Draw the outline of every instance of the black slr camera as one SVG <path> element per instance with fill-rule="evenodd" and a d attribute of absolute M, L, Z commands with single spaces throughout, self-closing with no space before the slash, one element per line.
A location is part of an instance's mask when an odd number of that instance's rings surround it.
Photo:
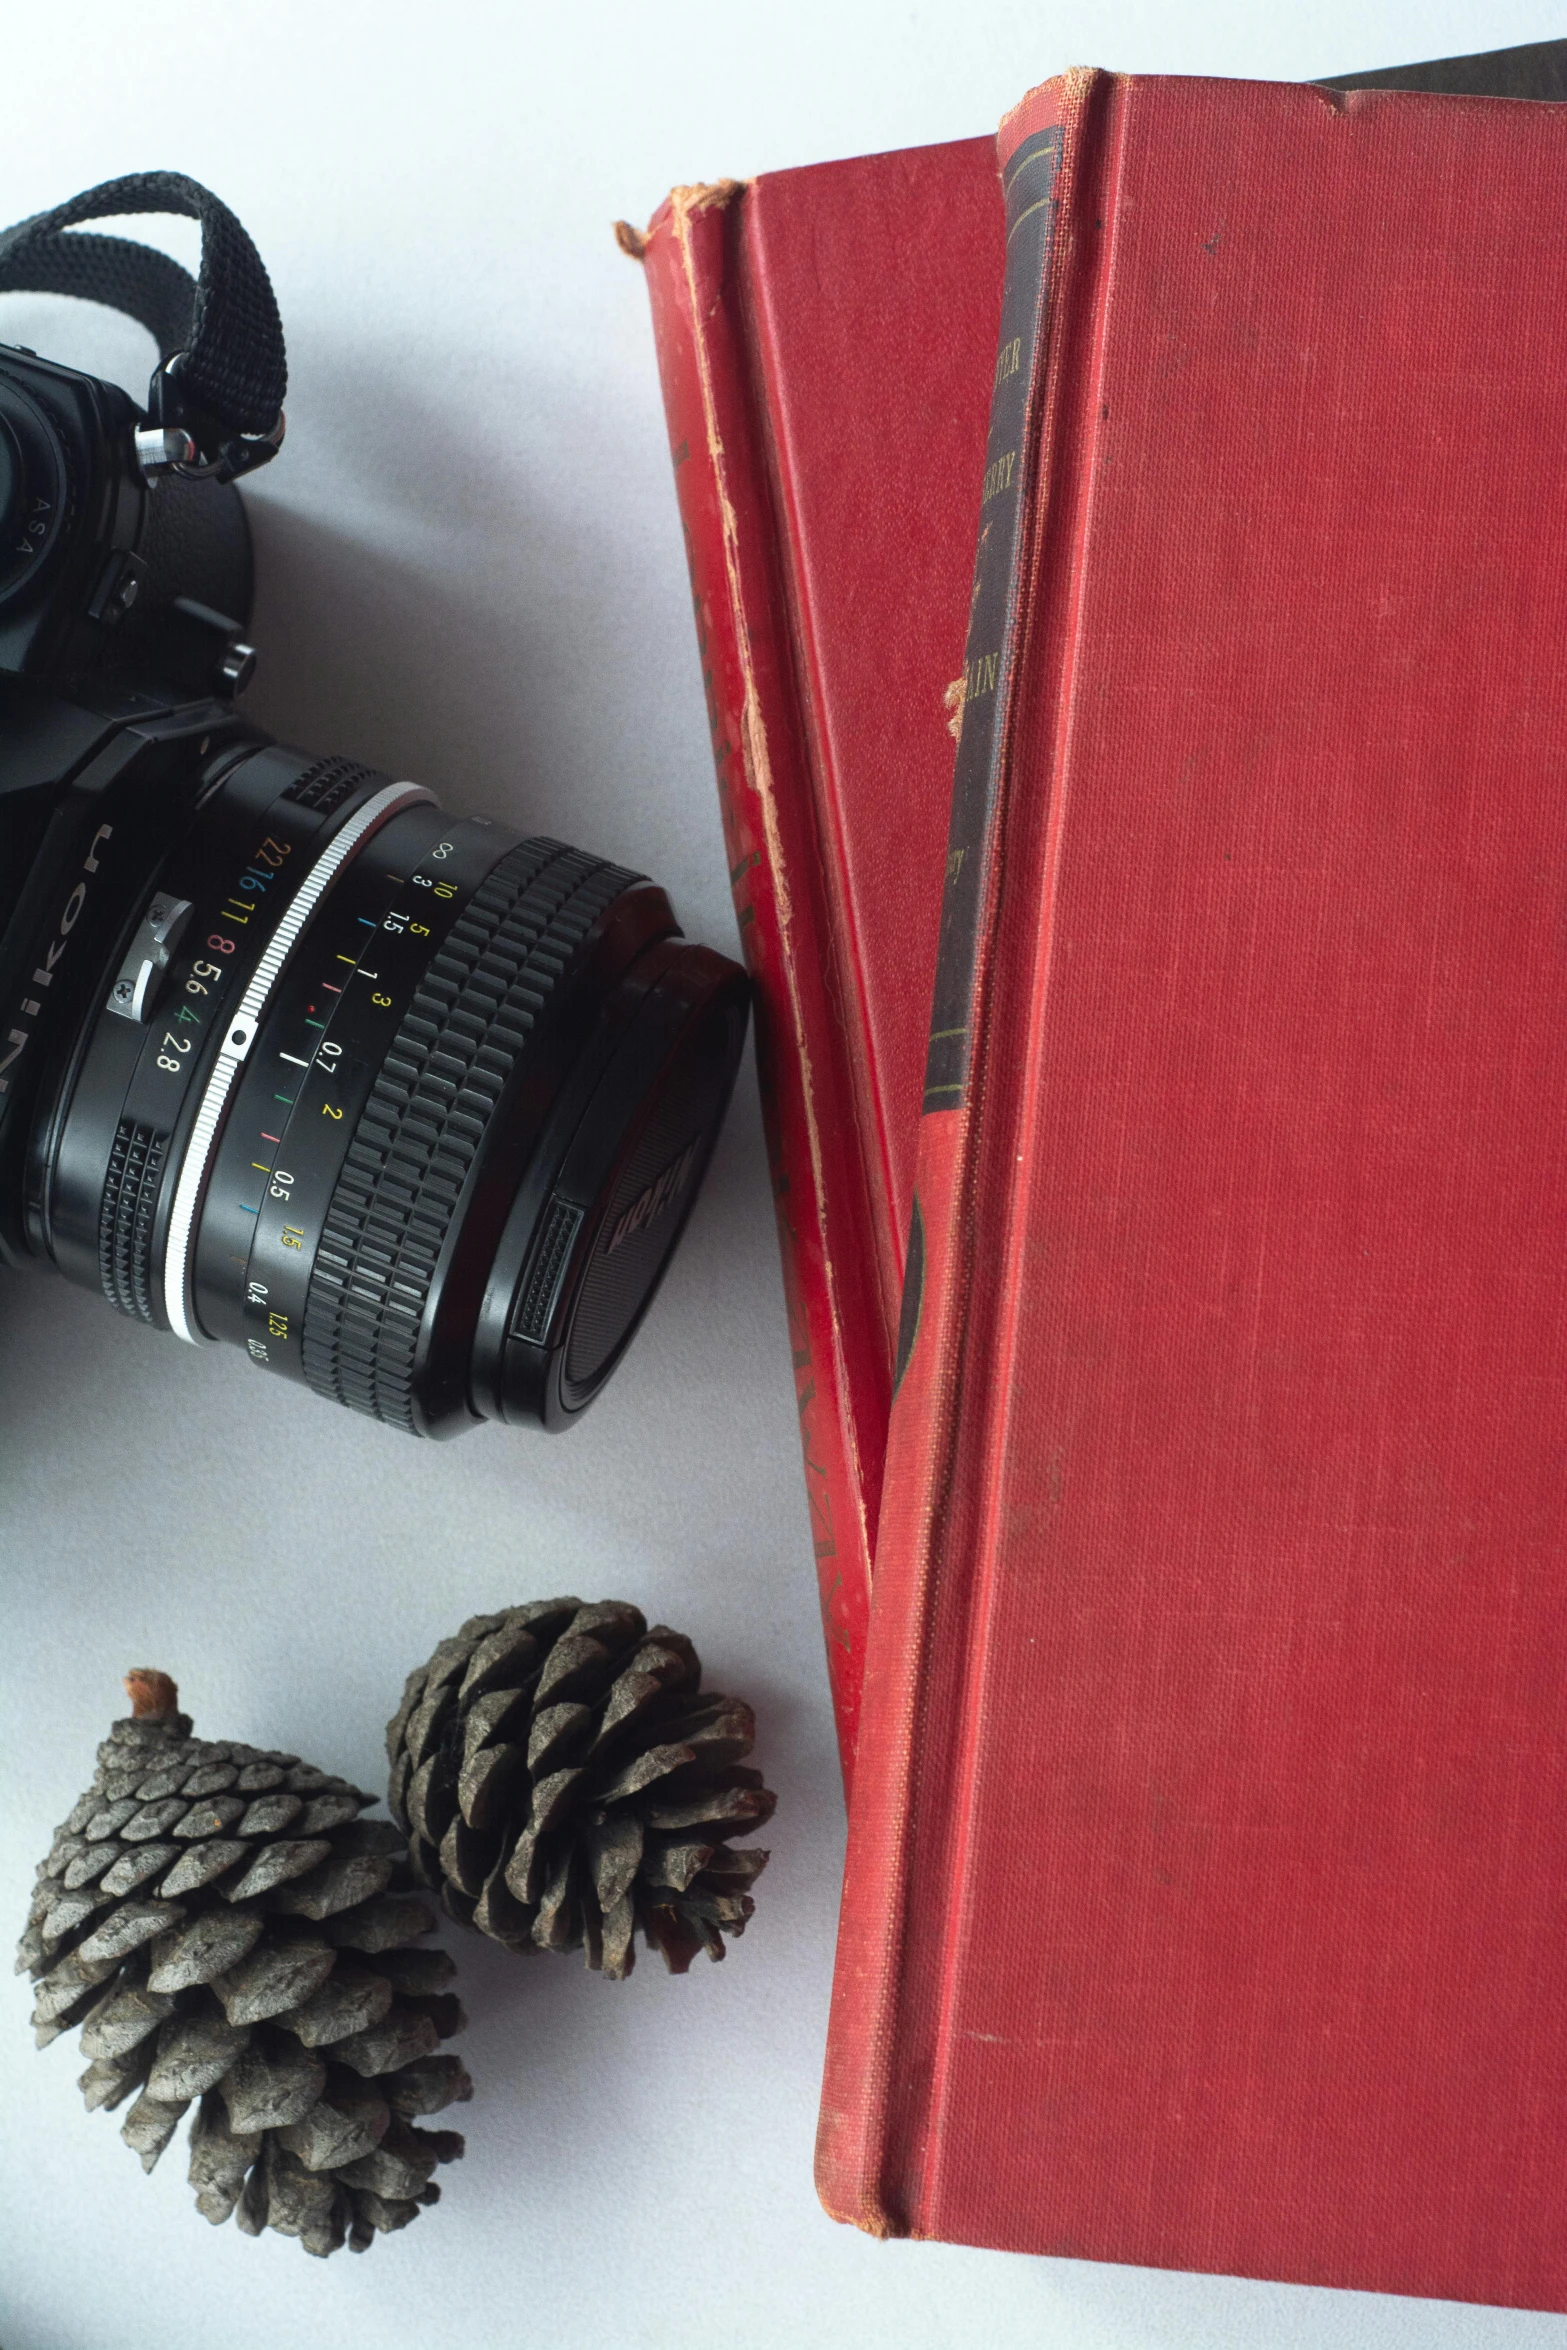
<path fill-rule="evenodd" d="M 417 1435 L 450 1435 L 484 1418 L 569 1426 L 622 1355 L 677 1241 L 719 1130 L 744 1039 L 747 983 L 735 963 L 682 940 L 663 890 L 602 858 L 477 817 L 452 819 L 417 785 L 274 743 L 234 709 L 250 671 L 251 548 L 236 479 L 272 457 L 283 437 L 284 345 L 268 277 L 238 220 L 192 180 L 157 172 L 112 182 L 0 235 L 0 289 L 64 292 L 115 305 L 150 328 L 161 352 L 145 415 L 119 387 L 0 346 L 0 1258 L 48 1263 L 128 1316 L 190 1342 L 235 1341 L 258 1366 Z M 158 251 L 77 224 L 146 211 L 195 216 L 204 232 L 199 282 Z"/>

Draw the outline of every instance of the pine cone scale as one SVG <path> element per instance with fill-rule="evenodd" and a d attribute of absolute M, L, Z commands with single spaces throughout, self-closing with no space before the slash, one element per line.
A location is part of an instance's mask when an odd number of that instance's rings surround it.
<path fill-rule="evenodd" d="M 290 2012 L 290 2027 L 305 2046 L 329 2045 L 370 2027 L 385 2015 L 393 2000 L 393 1984 L 385 1975 L 340 1969 L 329 1975 L 320 1988 Z"/>
<path fill-rule="evenodd" d="M 182 1793 L 176 1793 L 160 1800 L 139 1805 L 125 1820 L 117 1833 L 123 1843 L 134 1844 L 148 1842 L 165 1834 L 181 1834 L 180 1825 L 195 1808 Z M 217 1833 L 216 1823 L 210 1832 Z M 198 1829 L 197 1834 L 210 1831 Z"/>
<path fill-rule="evenodd" d="M 372 1957 L 394 1949 L 432 1930 L 434 1922 L 426 1906 L 419 1901 L 388 1894 L 324 1922 L 324 1939 L 338 1947 L 345 1947 Z"/>
<path fill-rule="evenodd" d="M 469 2101 L 473 2086 L 461 2059 L 447 2053 L 418 2060 L 381 2080 L 380 2088 L 394 2111 L 406 2117 L 422 2116 L 444 2109 L 452 2103 Z"/>
<path fill-rule="evenodd" d="M 539 1834 L 530 1823 L 517 1837 L 509 1858 L 504 1865 L 504 1883 L 509 1893 L 526 1909 L 536 1905 L 541 1896 L 546 1878 L 546 1852 Z"/>
<path fill-rule="evenodd" d="M 449 1694 L 447 1687 L 443 1686 L 426 1698 L 413 1715 L 408 1725 L 406 1743 L 411 1764 L 417 1770 L 427 1757 L 448 1702 Z"/>
<path fill-rule="evenodd" d="M 249 2042 L 248 2030 L 231 2026 L 219 2015 L 198 2013 L 173 2017 L 159 2029 L 156 2056 L 148 2076 L 149 2093 L 159 2099 L 188 2102 L 218 2084 L 236 2063 Z"/>
<path fill-rule="evenodd" d="M 178 1924 L 187 1914 L 182 1903 L 157 1900 L 143 1903 L 127 1902 L 77 1946 L 75 1956 L 80 1962 L 117 1964 L 137 1948 Z M 154 1988 L 173 1988 L 157 1983 Z"/>
<path fill-rule="evenodd" d="M 535 1630 L 520 1624 L 511 1628 L 503 1627 L 481 1640 L 473 1651 L 458 1691 L 458 1703 L 468 1706 L 495 1689 L 521 1690 L 536 1674 L 542 1651 Z"/>
<path fill-rule="evenodd" d="M 96 2002 L 83 2026 L 80 2045 L 89 2058 L 111 2060 L 122 2055 L 152 2031 L 174 2011 L 174 2000 L 148 1990 L 145 1983 L 123 1977 Z"/>
<path fill-rule="evenodd" d="M 197 1891 L 233 1869 L 246 1856 L 248 1848 L 237 1842 L 215 1837 L 208 1842 L 191 1846 L 180 1858 L 159 1885 L 159 1891 L 163 1898 L 172 1898 L 184 1893 Z"/>
<path fill-rule="evenodd" d="M 59 1872 L 50 1872 L 68 1890 L 74 1890 L 85 1884 L 99 1880 L 115 1865 L 115 1853 L 112 1845 L 99 1845 L 74 1853 Z"/>
<path fill-rule="evenodd" d="M 337 1951 L 324 1943 L 311 1941 L 264 1941 L 254 1953 L 231 1970 L 216 1972 L 209 1979 L 210 1987 L 221 2000 L 230 2023 L 255 2024 L 288 2012 L 312 1998 L 337 1964 Z"/>
<path fill-rule="evenodd" d="M 405 2009 L 393 2008 L 378 2023 L 333 2044 L 331 2051 L 334 2060 L 349 2066 L 363 2077 L 370 2078 L 398 2070 L 420 2058 L 437 2052 L 440 2036 L 432 2019 Z"/>
<path fill-rule="evenodd" d="M 453 1757 L 437 1750 L 414 1770 L 407 1792 L 406 1816 L 413 1834 L 427 1844 L 438 1845 L 455 1804 L 456 1773 Z"/>
<path fill-rule="evenodd" d="M 520 1688 L 492 1688 L 472 1702 L 464 1717 L 464 1762 L 471 1760 L 480 1748 L 496 1741 L 509 1740 L 514 1725 L 526 1722 L 529 1711 L 527 1692 Z"/>
<path fill-rule="evenodd" d="M 199 1986 L 244 1960 L 264 1932 L 264 1920 L 254 1913 L 238 1911 L 227 1913 L 206 1910 L 158 1941 L 153 1948 L 149 1983 L 154 1990 L 174 1992 Z M 164 1905 L 184 1916 L 180 1905 Z"/>
<path fill-rule="evenodd" d="M 150 2171 L 163 2153 L 188 2109 L 185 2102 L 171 2102 L 154 2099 L 144 2090 L 132 2107 L 121 2129 L 122 2140 L 140 2156 L 145 2171 Z"/>
<path fill-rule="evenodd" d="M 358 1906 L 384 1890 L 396 1872 L 391 1858 L 377 1855 L 349 1853 L 329 1860 L 312 1872 L 292 1880 L 272 1894 L 269 1905 L 274 1912 L 303 1916 L 318 1923 L 347 1909 Z"/>
<path fill-rule="evenodd" d="M 189 2181 L 196 2190 L 197 2209 L 216 2225 L 230 2218 L 240 2197 L 247 2173 L 262 2153 L 262 2134 L 246 2138 L 231 2131 L 224 2106 L 214 2094 L 205 2095 L 190 2131 Z"/>
<path fill-rule="evenodd" d="M 544 1707 L 535 1716 L 524 1753 L 526 1768 L 536 1779 L 556 1768 L 567 1753 L 585 1743 L 594 1718 L 591 1707 L 579 1704 L 557 1704 Z M 474 1762 L 483 1758 L 475 1753 Z"/>
<path fill-rule="evenodd" d="M 507 1880 L 507 1864 L 504 1858 L 484 1882 L 470 1921 L 490 1937 L 509 1945 L 528 1947 L 532 1922 L 530 1913 L 511 1892 Z"/>
<path fill-rule="evenodd" d="M 450 1823 L 439 1845 L 438 1864 L 440 1873 L 469 1897 L 478 1899 L 483 1893 L 490 1850 L 490 1840 L 471 1829 L 463 1817 L 457 1816 Z"/>
<path fill-rule="evenodd" d="M 520 1745 L 502 1744 L 475 1751 L 464 1767 L 457 1782 L 457 1805 L 465 1825 L 480 1832 L 496 1825 L 507 1815 L 517 1791 L 526 1781 L 530 1767 L 528 1751 Z"/>
<path fill-rule="evenodd" d="M 45 1937 L 57 1941 L 70 1933 L 103 1906 L 112 1897 L 95 1888 L 84 1888 L 79 1890 L 64 1892 L 54 1900 L 41 1921 Z"/>
<path fill-rule="evenodd" d="M 240 1878 L 224 1891 L 230 1903 L 252 1899 L 291 1879 L 307 1874 L 330 1856 L 333 1850 L 332 1842 L 326 1837 L 318 1836 L 299 1841 L 280 1841 L 264 1845 Z M 241 1846 L 240 1857 L 245 1857 L 250 1850 L 249 1846 Z"/>
<path fill-rule="evenodd" d="M 279 2132 L 281 2142 L 309 2171 L 342 2170 L 375 2150 L 390 2118 L 390 2108 L 381 2100 L 370 2101 L 381 2119 L 377 2128 L 373 2114 L 344 2109 L 328 2098 L 323 2098 L 298 2122 Z"/>
<path fill-rule="evenodd" d="M 327 1832 L 355 1821 L 361 1803 L 357 1793 L 330 1793 L 314 1797 L 305 1805 L 302 1816 L 292 1823 L 299 1835 L 306 1838 L 318 1838 Z M 387 1823 L 367 1823 L 383 1826 Z"/>
<path fill-rule="evenodd" d="M 98 2061 L 90 2065 L 79 2078 L 78 2083 L 87 2110 L 112 2109 L 145 2079 L 150 2060 L 149 2053 L 141 2052 L 114 2063 Z"/>
<path fill-rule="evenodd" d="M 247 2034 L 243 2053 L 222 2079 L 221 2087 L 233 2131 L 241 2133 L 286 2128 L 302 2119 L 319 2098 L 327 2082 L 326 2061 L 275 2027 L 264 2034 Z"/>
<path fill-rule="evenodd" d="M 115 1858 L 115 1847 L 107 1847 L 112 1865 L 108 1866 L 99 1881 L 105 1890 L 115 1896 L 128 1894 L 175 1863 L 181 1856 L 177 1846 L 157 1844 L 121 1851 Z"/>

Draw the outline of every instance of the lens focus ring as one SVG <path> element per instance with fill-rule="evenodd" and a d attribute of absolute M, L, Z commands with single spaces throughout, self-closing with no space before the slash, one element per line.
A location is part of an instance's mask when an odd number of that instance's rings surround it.
<path fill-rule="evenodd" d="M 414 1429 L 414 1369 L 422 1319 L 457 1205 L 499 1099 L 559 981 L 606 908 L 640 877 L 552 842 L 534 839 L 508 853 L 474 894 L 417 988 L 359 1120 L 328 1210 L 310 1281 L 301 1348 L 304 1371 L 314 1391 L 405 1429 Z"/>

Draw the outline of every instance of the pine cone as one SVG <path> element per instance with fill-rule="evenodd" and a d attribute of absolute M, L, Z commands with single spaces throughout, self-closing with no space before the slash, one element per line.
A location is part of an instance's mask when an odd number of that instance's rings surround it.
<path fill-rule="evenodd" d="M 247 2234 L 271 2225 L 319 2256 L 405 2224 L 439 2196 L 430 2172 L 464 2152 L 460 2135 L 412 2129 L 409 2120 L 472 2094 L 462 2063 L 435 2050 L 465 2019 L 445 1985 L 455 1970 L 445 1953 L 408 1947 L 434 1926 L 428 1906 L 407 1894 L 406 1842 L 390 1822 L 357 1819 L 372 1797 L 285 1754 L 193 1739 L 168 1676 L 140 1671 L 125 1678 L 134 1708 L 99 1747 L 96 1779 L 59 1830 L 41 1869 L 16 1968 L 39 1978 L 34 2022 L 40 2047 L 79 2022 L 88 2067 L 79 2082 L 89 2111 L 138 2092 L 121 2132 L 150 2172 L 194 2100 L 189 2173 L 200 2212 L 216 2224 L 235 2214 Z"/>
<path fill-rule="evenodd" d="M 701 1666 L 690 1640 L 621 1603 L 584 1604 L 569 1597 L 473 1618 L 411 1676 L 386 1736 L 391 1767 L 389 1809 L 409 1834 L 414 1876 L 439 1891 L 450 1914 L 519 1950 L 585 1948 L 587 1964 L 618 1980 L 631 1973 L 636 1926 L 673 1972 L 685 1972 L 698 1949 L 722 1959 L 726 1931 L 738 1937 L 755 1907 L 748 1889 L 770 1856 L 727 1842 L 771 1817 L 776 1799 L 741 1761 L 754 1744 L 754 1718 L 748 1705 L 700 1689 Z"/>

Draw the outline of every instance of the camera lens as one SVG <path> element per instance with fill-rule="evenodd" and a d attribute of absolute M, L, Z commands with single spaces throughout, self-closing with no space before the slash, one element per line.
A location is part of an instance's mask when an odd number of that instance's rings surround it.
<path fill-rule="evenodd" d="M 36 1130 L 33 1230 L 58 1267 L 132 1317 L 195 1342 L 232 1341 L 259 1367 L 418 1435 L 448 1435 L 484 1417 L 564 1428 L 592 1401 L 624 1352 L 678 1240 L 720 1127 L 744 1039 L 748 989 L 737 965 L 681 938 L 665 894 L 641 876 L 548 838 L 525 839 L 483 818 L 448 818 L 425 791 L 349 762 L 266 746 L 231 763 L 124 922 L 114 961 Z"/>

